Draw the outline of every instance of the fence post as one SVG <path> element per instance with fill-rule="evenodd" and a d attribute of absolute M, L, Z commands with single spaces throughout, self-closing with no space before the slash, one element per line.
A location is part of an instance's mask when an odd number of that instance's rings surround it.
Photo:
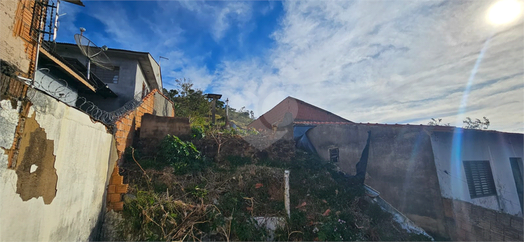
<path fill-rule="evenodd" d="M 289 170 L 285 170 L 284 179 L 285 177 L 285 207 L 288 217 L 289 219 L 290 217 L 290 200 L 289 183 L 289 176 L 290 172 Z"/>

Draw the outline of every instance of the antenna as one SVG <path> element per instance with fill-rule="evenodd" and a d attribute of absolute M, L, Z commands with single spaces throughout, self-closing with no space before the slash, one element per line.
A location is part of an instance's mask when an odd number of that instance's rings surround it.
<path fill-rule="evenodd" d="M 98 47 L 90 40 L 82 34 L 87 30 L 84 28 L 80 28 L 80 34 L 75 34 L 74 37 L 77 44 L 79 48 L 83 55 L 84 55 L 88 58 L 87 69 L 87 79 L 90 80 L 91 63 L 92 63 L 102 68 L 113 71 L 114 67 L 109 58 L 104 52 L 108 50 L 107 46 Z"/>

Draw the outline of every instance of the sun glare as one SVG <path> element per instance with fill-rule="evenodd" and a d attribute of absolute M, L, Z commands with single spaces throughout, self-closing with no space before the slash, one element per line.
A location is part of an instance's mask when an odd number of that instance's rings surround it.
<path fill-rule="evenodd" d="M 515 0 L 502 0 L 493 4 L 490 8 L 488 12 L 488 20 L 493 24 L 500 25 L 509 23 L 513 21 L 519 17 L 522 11 L 522 2 Z"/>

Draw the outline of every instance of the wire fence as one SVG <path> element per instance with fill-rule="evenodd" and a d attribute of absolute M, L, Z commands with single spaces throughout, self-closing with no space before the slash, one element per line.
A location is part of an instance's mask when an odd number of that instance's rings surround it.
<path fill-rule="evenodd" d="M 24 91 L 29 87 L 39 90 L 57 99 L 67 105 L 78 109 L 87 114 L 93 119 L 101 122 L 107 125 L 112 126 L 122 117 L 127 113 L 135 109 L 141 105 L 143 96 L 142 92 L 135 94 L 133 98 L 117 109 L 112 111 L 107 111 L 101 108 L 87 98 L 79 95 L 65 80 L 58 78 L 51 77 L 50 75 L 46 75 L 50 70 L 46 68 L 42 68 L 37 71 L 43 72 L 42 75 L 33 81 L 25 78 L 12 78 L 2 74 L 0 87 L 2 94 L 9 94 L 14 97 L 21 99 L 25 99 L 30 101 L 35 99 L 36 92 L 30 92 Z"/>

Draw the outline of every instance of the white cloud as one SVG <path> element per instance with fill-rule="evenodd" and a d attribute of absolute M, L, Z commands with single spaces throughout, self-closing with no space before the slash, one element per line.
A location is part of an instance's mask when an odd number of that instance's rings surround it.
<path fill-rule="evenodd" d="M 218 42 L 223 38 L 226 33 L 233 25 L 242 26 L 252 18 L 252 4 L 249 2 L 241 2 L 227 1 L 210 3 L 201 1 L 181 1 L 173 4 L 173 5 L 178 4 L 189 11 L 194 12 L 196 17 L 206 25 L 209 29 L 209 31 L 215 41 Z"/>
<path fill-rule="evenodd" d="M 287 96 L 291 95 L 357 122 L 405 122 L 426 123 L 431 117 L 439 117 L 453 124 L 461 124 L 460 118 L 467 116 L 480 118 L 485 116 L 491 119 L 493 129 L 523 132 L 524 100 L 523 73 L 524 61 L 522 57 L 524 46 L 522 24 L 516 27 L 494 28 L 485 21 L 485 13 L 490 5 L 486 2 L 409 1 L 290 1 L 284 3 L 285 14 L 281 26 L 273 35 L 277 45 L 268 57 L 253 60 L 224 62 L 218 72 L 213 87 L 230 99 L 233 106 L 245 106 L 254 109 L 258 116 L 268 110 Z M 490 42 L 468 96 L 466 109 L 463 115 L 457 114 L 472 69 L 485 41 L 493 31 L 498 33 Z"/>
<path fill-rule="evenodd" d="M 176 45 L 185 34 L 169 16 L 171 9 L 181 7 L 192 12 L 218 43 L 235 26 L 248 31 L 245 27 L 252 17 L 253 8 L 250 2 L 227 2 L 211 3 L 198 1 L 160 2 L 166 12 L 159 12 L 151 22 L 143 21 L 156 35 L 141 37 L 129 23 L 129 16 L 117 9 L 107 8 L 107 12 L 96 15 L 106 26 L 106 31 L 126 48 L 147 51 L 170 59 L 161 61 L 165 86 L 172 89 L 174 78 L 192 78 L 196 87 L 223 94 L 234 108 L 245 106 L 260 116 L 287 96 L 293 96 L 357 122 L 397 122 L 426 123 L 431 118 L 444 118 L 443 122 L 461 125 L 462 117 L 480 118 L 485 115 L 492 121 L 491 129 L 524 132 L 524 62 L 522 55 L 524 48 L 524 35 L 522 17 L 519 25 L 498 27 L 489 26 L 485 17 L 490 2 L 478 1 L 398 1 L 284 1 L 284 14 L 272 36 L 276 46 L 265 56 L 243 59 L 226 59 L 219 63 L 216 70 L 210 70 L 202 64 L 207 56 L 190 56 Z M 495 33 L 480 64 L 468 97 L 465 113 L 458 113 L 472 69 L 486 40 L 494 31 Z M 131 36 L 138 36 L 139 40 L 129 41 Z"/>
<path fill-rule="evenodd" d="M 72 42 L 74 34 L 79 33 L 79 26 L 75 26 L 74 22 L 76 21 L 78 13 L 84 8 L 77 5 L 72 4 L 65 2 L 60 3 L 59 15 L 60 13 L 58 25 L 59 26 L 57 34 L 57 38 L 66 39 Z"/>

